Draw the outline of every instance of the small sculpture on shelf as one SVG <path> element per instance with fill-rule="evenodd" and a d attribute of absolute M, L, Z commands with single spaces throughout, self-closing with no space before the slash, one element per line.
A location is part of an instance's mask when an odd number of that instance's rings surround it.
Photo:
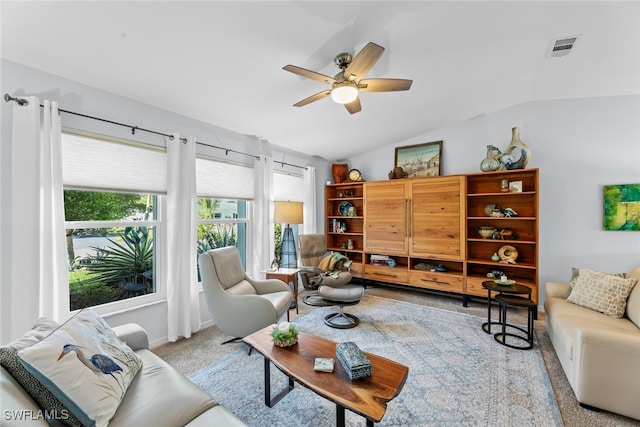
<path fill-rule="evenodd" d="M 495 212 L 493 211 L 500 208 L 495 204 L 487 204 L 484 208 L 484 212 L 486 216 L 491 216 L 492 212 Z"/>
<path fill-rule="evenodd" d="M 515 126 L 512 130 L 512 139 L 509 145 L 505 149 L 503 153 L 495 145 L 487 145 L 487 156 L 481 163 L 480 168 L 482 172 L 487 172 L 499 170 L 509 170 L 524 169 L 531 157 L 531 152 L 528 146 L 521 141 L 519 137 L 519 129 Z"/>
<path fill-rule="evenodd" d="M 337 184 L 345 182 L 347 180 L 348 172 L 348 164 L 340 164 L 336 163 L 332 165 L 332 173 L 334 180 L 335 183 Z"/>
<path fill-rule="evenodd" d="M 506 148 L 500 159 L 501 162 L 506 170 L 524 169 L 526 166 L 531 156 L 531 152 L 528 146 L 521 141 L 519 137 L 519 129 L 516 127 L 512 127 L 512 139 L 510 143 Z"/>
<path fill-rule="evenodd" d="M 497 171 L 501 166 L 500 158 L 501 156 L 501 152 L 496 146 L 492 145 L 487 145 L 487 156 L 481 163 L 480 168 L 482 172 Z"/>
<path fill-rule="evenodd" d="M 498 262 L 509 264 L 515 264 L 518 257 L 518 252 L 515 247 L 509 245 L 505 245 L 500 248 L 498 252 L 498 257 L 499 255 L 500 261 Z"/>
<path fill-rule="evenodd" d="M 409 174 L 405 173 L 402 167 L 397 166 L 391 171 L 390 171 L 388 175 L 389 179 L 397 179 L 406 178 Z"/>
<path fill-rule="evenodd" d="M 502 240 L 511 240 L 517 238 L 513 229 L 505 228 L 506 229 L 501 229 L 498 233 L 498 238 Z"/>

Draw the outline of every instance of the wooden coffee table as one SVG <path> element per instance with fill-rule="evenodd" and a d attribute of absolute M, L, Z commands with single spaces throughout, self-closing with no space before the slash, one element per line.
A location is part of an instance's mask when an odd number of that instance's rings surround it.
<path fill-rule="evenodd" d="M 294 381 L 299 383 L 332 402 L 336 404 L 336 424 L 341 427 L 345 425 L 345 408 L 364 417 L 368 427 L 382 420 L 386 410 L 387 403 L 400 393 L 408 376 L 408 367 L 380 356 L 365 352 L 372 365 L 372 376 L 351 380 L 336 357 L 336 342 L 317 336 L 303 333 L 299 334 L 298 343 L 290 347 L 282 348 L 274 345 L 270 333 L 274 324 L 247 336 L 242 340 L 264 356 L 265 405 L 272 407 L 294 387 Z M 288 386 L 275 396 L 271 398 L 270 364 L 272 363 L 289 378 Z M 334 372 L 330 373 L 314 371 L 315 357 L 331 358 L 335 360 Z"/>

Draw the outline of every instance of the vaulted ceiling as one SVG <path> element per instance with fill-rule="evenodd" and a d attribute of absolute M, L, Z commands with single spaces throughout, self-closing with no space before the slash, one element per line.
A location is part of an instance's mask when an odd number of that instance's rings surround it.
<path fill-rule="evenodd" d="M 397 142 L 449 124 L 529 101 L 538 100 L 640 94 L 640 2 L 496 1 L 412 1 L 408 2 L 342 1 L 126 2 L 26 2 L 1 1 L 1 57 L 247 135 L 255 135 L 283 147 L 335 160 Z M 413 86 L 407 92 L 361 93 L 362 112 L 352 115 L 329 98 L 296 109 L 293 104 L 328 87 L 322 83 L 302 78 L 281 69 L 288 63 L 332 76 L 339 72 L 332 59 L 343 50 L 354 54 L 371 40 L 387 49 L 366 77 L 413 78 Z M 547 58 L 554 39 L 580 35 L 571 53 L 560 58 Z"/>

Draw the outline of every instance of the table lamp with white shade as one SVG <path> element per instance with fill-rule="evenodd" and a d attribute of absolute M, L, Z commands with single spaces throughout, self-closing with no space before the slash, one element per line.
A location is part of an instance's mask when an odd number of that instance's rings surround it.
<path fill-rule="evenodd" d="M 279 267 L 284 268 L 297 268 L 297 259 L 296 246 L 293 231 L 290 226 L 292 224 L 303 224 L 303 202 L 281 201 L 276 201 L 274 205 L 274 222 L 285 225 L 283 232 L 280 261 Z"/>

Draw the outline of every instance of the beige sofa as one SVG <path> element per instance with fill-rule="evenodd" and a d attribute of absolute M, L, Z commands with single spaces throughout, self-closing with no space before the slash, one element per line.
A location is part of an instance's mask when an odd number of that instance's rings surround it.
<path fill-rule="evenodd" d="M 622 318 L 617 318 L 565 301 L 569 290 L 569 283 L 547 282 L 544 305 L 546 326 L 549 336 L 569 382 L 581 406 L 593 409 L 602 409 L 636 419 L 640 420 L 640 285 L 636 284 L 628 297 L 625 314 Z M 627 278 L 640 279 L 640 267 L 626 274 Z"/>
<path fill-rule="evenodd" d="M 142 426 L 167 427 L 186 426 L 191 427 L 230 426 L 232 427 L 246 425 L 214 401 L 209 395 L 148 349 L 148 340 L 145 330 L 133 323 L 113 328 L 120 339 L 128 344 L 142 360 L 143 365 L 127 392 L 115 415 L 110 421 L 109 426 Z M 5 427 L 49 426 L 42 417 L 43 413 L 35 402 L 2 366 L 0 374 L 2 420 L 0 424 Z M 62 426 L 62 420 L 52 424 Z"/>

